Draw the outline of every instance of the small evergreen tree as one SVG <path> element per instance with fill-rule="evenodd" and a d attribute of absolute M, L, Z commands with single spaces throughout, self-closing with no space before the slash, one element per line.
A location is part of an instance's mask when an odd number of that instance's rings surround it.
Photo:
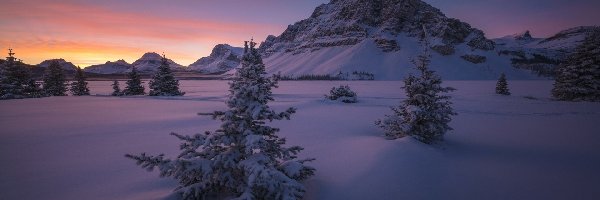
<path fill-rule="evenodd" d="M 47 68 L 44 77 L 43 82 L 44 80 L 43 88 L 45 93 L 51 96 L 67 96 L 66 92 L 67 90 L 67 85 L 65 76 L 64 71 L 60 65 L 58 61 L 52 61 L 50 65 Z"/>
<path fill-rule="evenodd" d="M 72 94 L 73 95 L 77 96 L 90 95 L 89 89 L 87 86 L 88 82 L 87 84 L 86 78 L 83 71 L 80 67 L 78 67 L 75 76 L 75 82 L 72 82 L 71 84 L 71 88 L 70 90 Z"/>
<path fill-rule="evenodd" d="M 345 103 L 356 103 L 357 101 L 357 96 L 355 92 L 351 90 L 349 86 L 347 85 L 340 85 L 338 88 L 334 87 L 330 90 L 330 95 L 325 95 L 325 99 L 326 98 L 330 100 L 336 101 L 338 100 Z"/>
<path fill-rule="evenodd" d="M 411 136 L 424 143 L 429 144 L 442 140 L 445 133 L 452 129 L 448 124 L 451 120 L 451 116 L 456 114 L 451 107 L 450 96 L 441 95 L 440 93 L 446 93 L 454 90 L 453 88 L 440 86 L 442 82 L 441 78 L 428 68 L 430 61 L 426 49 L 424 54 L 419 56 L 413 62 L 420 74 L 420 76 L 409 75 L 404 81 L 405 85 L 402 87 L 406 90 L 407 97 L 399 107 L 392 107 L 393 115 L 386 115 L 385 119 L 374 122 L 384 130 L 386 136 L 392 139 L 398 138 L 406 136 Z"/>
<path fill-rule="evenodd" d="M 229 98 L 226 102 L 228 110 L 223 112 L 219 111 L 209 114 L 222 122 L 220 129 L 213 132 L 191 136 L 184 136 L 172 133 L 184 143 L 180 146 L 182 153 L 174 159 L 165 159 L 163 155 L 155 156 L 149 156 L 143 153 L 139 155 L 125 155 L 135 160 L 144 168 L 151 170 L 158 167 L 162 176 L 172 177 L 178 180 L 180 184 L 176 191 L 182 194 L 183 199 L 210 199 L 218 195 L 243 199 L 301 199 L 305 191 L 303 186 L 299 181 L 313 175 L 314 169 L 303 164 L 308 160 L 296 160 L 296 154 L 303 149 L 297 146 L 289 147 L 283 147 L 286 141 L 275 134 L 280 130 L 266 125 L 266 123 L 275 120 L 287 119 L 295 112 L 295 108 L 290 108 L 283 112 L 278 113 L 270 109 L 267 103 L 273 100 L 271 88 L 276 86 L 277 80 L 266 77 L 265 67 L 259 54 L 255 47 L 255 43 L 251 42 L 249 48 L 247 42 L 241 65 L 230 84 L 230 93 Z"/>
<path fill-rule="evenodd" d="M 144 95 L 145 93 L 145 89 L 142 83 L 140 74 L 139 74 L 134 66 L 133 68 L 132 66 L 132 71 L 128 74 L 129 80 L 127 80 L 125 89 L 123 91 L 123 95 Z"/>
<path fill-rule="evenodd" d="M 11 99 L 32 98 L 36 98 L 46 96 L 36 82 L 32 77 L 31 72 L 27 67 L 23 66 L 23 63 L 17 60 L 14 56 L 12 49 L 9 49 L 9 55 L 4 63 L 0 67 L 0 99 Z"/>
<path fill-rule="evenodd" d="M 498 81 L 496 85 L 496 93 L 498 94 L 505 95 L 509 95 L 511 94 L 509 90 L 507 81 L 506 77 L 504 73 L 503 72 L 500 76 Z"/>
<path fill-rule="evenodd" d="M 121 90 L 120 89 L 119 82 L 116 80 L 115 80 L 112 85 L 113 91 L 111 94 L 113 96 L 121 96 L 123 95 Z"/>
<path fill-rule="evenodd" d="M 552 90 L 552 94 L 556 99 L 566 101 L 600 101 L 600 31 L 594 31 L 588 35 L 581 45 L 577 47 L 575 52 L 568 58 L 566 62 L 561 64 L 557 67 L 554 87 Z"/>
<path fill-rule="evenodd" d="M 152 79 L 149 83 L 150 90 L 149 93 L 150 96 L 181 96 L 186 93 L 179 91 L 179 82 L 175 79 L 173 74 L 169 66 L 167 59 L 164 54 L 161 60 L 161 64 L 158 68 L 157 72 L 154 75 Z"/>

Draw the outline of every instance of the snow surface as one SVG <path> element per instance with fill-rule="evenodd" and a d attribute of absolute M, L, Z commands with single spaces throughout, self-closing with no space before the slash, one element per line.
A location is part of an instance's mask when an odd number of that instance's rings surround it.
<path fill-rule="evenodd" d="M 494 95 L 495 81 L 446 81 L 444 85 L 458 88 L 451 94 L 458 114 L 450 124 L 455 130 L 448 133 L 445 142 L 436 146 L 428 146 L 410 138 L 384 140 L 383 132 L 374 125 L 374 121 L 390 113 L 389 107 L 396 105 L 405 97 L 401 81 L 358 81 L 342 82 L 330 81 L 280 82 L 280 88 L 273 90 L 276 101 L 271 104 L 274 109 L 281 110 L 291 106 L 299 108 L 290 121 L 279 121 L 270 125 L 280 128 L 289 145 L 299 145 L 305 148 L 300 157 L 313 157 L 317 159 L 309 164 L 317 169 L 315 176 L 304 182 L 307 189 L 305 199 L 577 199 L 599 199 L 600 170 L 600 104 L 585 102 L 560 102 L 550 100 L 551 81 L 508 81 L 513 96 Z M 118 97 L 107 96 L 112 90 L 110 81 L 94 81 L 89 84 L 92 93 L 103 96 L 59 97 L 0 101 L 0 199 L 165 199 L 177 185 L 175 181 L 159 178 L 157 171 L 150 173 L 135 165 L 134 161 L 125 158 L 123 154 L 146 152 L 153 154 L 165 153 L 168 158 L 178 153 L 178 140 L 170 132 L 185 134 L 199 133 L 217 128 L 218 122 L 195 113 L 226 109 L 227 81 L 181 81 L 181 89 L 187 93 L 182 97 L 150 97 L 146 96 Z M 350 104 L 327 101 L 323 97 L 331 87 L 348 84 L 358 95 L 358 103 Z"/>
<path fill-rule="evenodd" d="M 314 74 L 320 75 L 327 74 L 334 75 L 341 72 L 365 71 L 374 74 L 376 80 L 401 80 L 410 73 L 416 72 L 411 61 L 420 53 L 421 45 L 413 38 L 401 34 L 396 40 L 402 49 L 411 49 L 392 52 L 381 52 L 372 39 L 366 39 L 354 46 L 340 46 L 325 48 L 319 50 L 291 55 L 280 52 L 263 59 L 269 73 L 274 74 L 292 75 L 296 76 Z M 431 50 L 432 60 L 431 68 L 445 79 L 460 80 L 496 80 L 502 72 L 509 77 L 522 80 L 541 79 L 530 71 L 512 67 L 509 57 L 500 56 L 494 51 L 473 50 L 465 44 L 456 45 L 456 53 L 452 56 L 443 56 Z M 473 64 L 459 57 L 466 54 L 486 56 L 488 61 L 478 64 Z M 236 70 L 231 70 L 228 74 L 233 74 Z"/>

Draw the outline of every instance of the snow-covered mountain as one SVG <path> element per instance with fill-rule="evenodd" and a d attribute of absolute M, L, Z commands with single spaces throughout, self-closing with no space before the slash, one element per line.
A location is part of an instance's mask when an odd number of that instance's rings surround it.
<path fill-rule="evenodd" d="M 84 70 L 85 72 L 103 74 L 123 74 L 131 71 L 132 65 L 121 59 L 114 62 L 107 61 L 105 64 L 94 65 L 86 67 Z"/>
<path fill-rule="evenodd" d="M 513 66 L 534 71 L 542 75 L 548 76 L 553 74 L 554 67 L 568 57 L 582 42 L 592 31 L 600 31 L 600 27 L 596 26 L 582 26 L 564 30 L 559 32 L 552 36 L 547 38 L 533 38 L 528 30 L 523 34 L 519 34 L 511 35 L 500 38 L 494 39 L 497 45 L 497 51 L 501 54 L 509 57 Z"/>
<path fill-rule="evenodd" d="M 485 37 L 483 32 L 459 20 L 446 17 L 441 11 L 420 0 L 333 0 L 329 3 L 318 6 L 310 17 L 288 26 L 286 30 L 278 36 L 268 36 L 259 48 L 269 73 L 280 73 L 284 75 L 325 74 L 359 71 L 371 73 L 379 80 L 400 79 L 412 71 L 411 59 L 422 52 L 421 36 L 425 29 L 432 49 L 432 68 L 445 78 L 452 79 L 496 79 L 502 71 L 512 78 L 536 78 L 527 71 L 512 68 L 507 57 L 500 56 L 494 51 L 495 43 Z"/>
<path fill-rule="evenodd" d="M 77 70 L 77 67 L 73 64 L 70 62 L 68 62 L 61 58 L 57 59 L 53 59 L 45 60 L 37 65 L 37 66 L 42 68 L 46 68 L 54 61 L 58 61 L 59 64 L 64 70 L 69 71 L 73 71 Z"/>
<path fill-rule="evenodd" d="M 143 72 L 155 72 L 160 64 L 162 56 L 157 53 L 153 52 L 149 52 L 144 54 L 141 58 L 140 58 L 131 64 L 135 66 L 138 71 Z M 167 59 L 170 67 L 175 71 L 181 71 L 186 69 L 186 67 L 176 63 L 172 60 L 171 59 Z"/>
<path fill-rule="evenodd" d="M 237 47 L 233 47 L 227 44 L 217 44 L 213 49 L 211 53 L 208 57 L 203 57 L 198 60 L 187 67 L 189 70 L 202 72 L 203 73 L 223 73 L 234 68 L 239 65 L 243 51 L 243 48 Z"/>

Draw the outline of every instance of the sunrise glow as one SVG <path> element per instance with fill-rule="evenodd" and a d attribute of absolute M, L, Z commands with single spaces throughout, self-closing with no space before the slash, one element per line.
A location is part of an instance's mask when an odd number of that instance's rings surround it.
<path fill-rule="evenodd" d="M 1 49 L 14 48 L 19 58 L 30 64 L 37 64 L 44 60 L 54 58 L 63 58 L 81 67 L 122 59 L 130 63 L 134 61 L 146 52 L 164 52 L 179 64 L 188 65 L 200 58 L 208 55 L 216 44 L 226 43 L 235 46 L 241 46 L 243 41 L 251 37 L 261 42 L 269 34 L 278 35 L 290 24 L 309 16 L 313 9 L 328 0 L 292 1 L 276 1 L 266 0 L 247 2 L 229 0 L 225 1 L 163 1 L 159 0 L 145 1 L 125 1 L 111 0 L 102 2 L 82 0 L 53 1 L 35 0 L 29 1 L 13 0 L 4 0 L 0 9 L 0 45 Z M 454 2 L 431 0 L 428 2 L 446 12 L 448 16 L 461 19 L 484 31 L 491 38 L 531 29 L 535 36 L 547 36 L 565 28 L 582 25 L 582 19 L 591 20 L 600 18 L 590 5 L 599 3 L 579 0 L 566 5 L 557 1 L 533 1 L 529 4 L 518 1 L 494 1 L 483 3 L 472 0 Z M 548 18 L 556 18 L 552 24 L 539 23 Z M 540 11 L 531 14 L 524 11 L 533 7 Z"/>

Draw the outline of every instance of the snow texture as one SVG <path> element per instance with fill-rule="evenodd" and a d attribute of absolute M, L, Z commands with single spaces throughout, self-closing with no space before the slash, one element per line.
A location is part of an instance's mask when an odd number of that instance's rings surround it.
<path fill-rule="evenodd" d="M 402 89 L 402 81 L 282 81 L 273 92 L 272 108 L 278 110 L 296 106 L 298 111 L 291 120 L 275 121 L 268 126 L 281 128 L 280 136 L 287 138 L 287 144 L 306 147 L 298 156 L 317 158 L 310 164 L 317 169 L 313 177 L 303 182 L 306 190 L 304 200 L 329 199 L 351 200 L 368 199 L 392 200 L 401 199 L 571 199 L 594 200 L 600 197 L 597 187 L 600 183 L 600 134 L 600 104 L 592 102 L 575 102 L 553 101 L 550 92 L 554 81 L 510 81 L 512 96 L 495 95 L 494 90 L 496 80 L 486 81 L 444 81 L 444 85 L 458 89 L 451 94 L 457 114 L 450 124 L 455 130 L 445 135 L 445 142 L 438 146 L 425 145 L 409 137 L 396 140 L 385 140 L 382 131 L 372 123 L 406 97 Z M 0 101 L 0 199 L 45 199 L 52 200 L 87 199 L 140 200 L 168 198 L 178 183 L 141 170 L 122 154 L 143 151 L 156 155 L 164 153 L 166 157 L 177 157 L 179 141 L 168 132 L 191 133 L 219 128 L 220 121 L 197 116 L 196 112 L 226 109 L 225 101 L 228 94 L 228 81 L 181 81 L 181 88 L 187 96 L 171 97 L 128 96 L 110 97 L 112 81 L 89 81 L 90 91 L 94 96 L 74 96 Z M 332 87 L 347 84 L 360 95 L 362 100 L 354 104 L 331 103 L 323 99 L 323 93 Z M 291 172 L 295 167 L 284 165 Z"/>

